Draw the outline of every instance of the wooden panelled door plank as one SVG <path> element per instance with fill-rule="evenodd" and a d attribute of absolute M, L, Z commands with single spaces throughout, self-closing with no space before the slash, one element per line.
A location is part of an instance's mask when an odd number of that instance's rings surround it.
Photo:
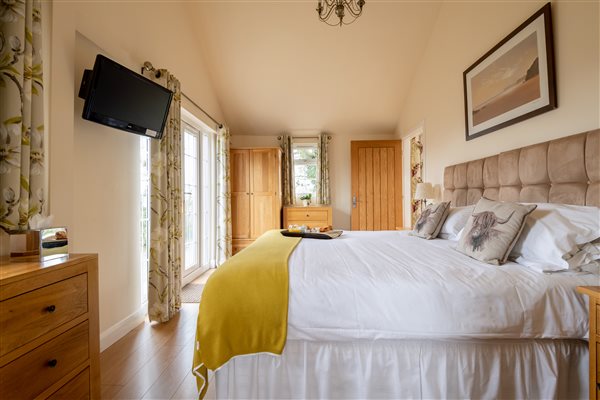
<path fill-rule="evenodd" d="M 395 170 L 393 167 L 394 163 L 394 149 L 387 148 L 388 156 L 388 160 L 391 160 L 388 164 L 388 198 L 389 204 L 388 208 L 389 216 L 389 220 L 388 225 L 390 229 L 396 229 L 396 226 L 401 227 L 403 226 L 401 217 L 403 213 L 399 212 L 400 218 L 400 224 L 396 225 L 396 214 L 394 205 L 396 201 L 401 204 L 401 195 L 396 199 L 395 193 L 401 193 L 401 174 L 398 175 L 400 181 L 396 181 L 396 177 Z M 398 189 L 399 186 L 400 192 Z"/>
<path fill-rule="evenodd" d="M 402 173 L 401 166 L 401 141 L 392 140 L 388 141 L 351 141 L 352 225 L 352 230 L 392 230 L 402 227 L 402 184 L 401 179 Z"/>
<path fill-rule="evenodd" d="M 366 199 L 366 149 L 362 148 L 358 150 L 359 154 L 359 162 L 358 166 L 359 176 L 359 185 L 358 194 L 355 199 L 358 203 L 360 215 L 366 215 L 366 202 L 360 199 Z M 356 229 L 367 230 L 366 217 L 361 220 L 357 219 L 359 222 Z"/>
<path fill-rule="evenodd" d="M 367 230 L 373 230 L 373 190 L 373 148 L 366 148 L 366 162 L 365 166 L 366 170 L 366 212 Z"/>
<path fill-rule="evenodd" d="M 373 230 L 382 230 L 381 221 L 381 181 L 380 176 L 381 172 L 380 155 L 380 148 L 374 148 L 373 151 Z M 381 149 L 381 150 L 385 151 L 385 149 Z"/>
<path fill-rule="evenodd" d="M 388 164 L 387 149 L 380 149 L 381 163 L 381 225 L 381 230 L 392 230 L 395 228 L 389 225 L 388 214 Z"/>

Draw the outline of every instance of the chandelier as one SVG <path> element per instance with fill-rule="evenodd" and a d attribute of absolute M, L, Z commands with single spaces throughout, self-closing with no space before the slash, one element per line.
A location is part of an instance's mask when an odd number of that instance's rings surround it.
<path fill-rule="evenodd" d="M 362 13 L 363 7 L 365 3 L 365 0 L 319 0 L 316 10 L 319 16 L 319 19 L 329 25 L 334 26 L 339 25 L 340 27 L 343 25 L 348 25 L 355 21 Z M 332 17 L 334 10 L 336 15 L 339 19 L 339 22 L 332 23 L 328 20 Z M 348 22 L 344 21 L 344 16 L 348 16 L 351 18 Z"/>

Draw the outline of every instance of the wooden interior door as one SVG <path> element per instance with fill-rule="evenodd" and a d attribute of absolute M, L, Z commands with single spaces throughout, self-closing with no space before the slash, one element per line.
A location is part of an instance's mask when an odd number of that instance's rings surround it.
<path fill-rule="evenodd" d="M 250 182 L 250 150 L 232 149 L 230 153 L 231 185 L 232 229 L 232 238 L 237 239 L 251 239 L 250 224 L 250 199 L 251 195 Z"/>
<path fill-rule="evenodd" d="M 402 165 L 401 140 L 389 140 L 385 141 L 351 141 L 351 187 L 352 205 L 351 222 L 352 230 L 392 230 L 399 229 L 403 226 L 402 219 Z"/>
<path fill-rule="evenodd" d="M 277 196 L 277 180 L 279 175 L 277 172 L 277 149 L 252 149 L 250 160 L 251 164 L 250 168 L 251 194 L 250 203 L 251 217 L 251 238 L 255 239 L 268 230 L 278 228 L 279 226 L 279 209 L 276 205 Z"/>

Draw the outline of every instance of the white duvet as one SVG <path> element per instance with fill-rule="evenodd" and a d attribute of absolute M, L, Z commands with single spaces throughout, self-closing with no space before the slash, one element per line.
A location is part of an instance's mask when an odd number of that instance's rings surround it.
<path fill-rule="evenodd" d="M 586 338 L 588 330 L 587 304 L 584 297 L 574 292 L 577 285 L 600 285 L 600 278 L 596 275 L 586 275 L 567 272 L 548 275 L 514 263 L 497 266 L 481 263 L 452 249 L 456 242 L 445 240 L 424 240 L 400 231 L 346 232 L 339 238 L 332 240 L 303 239 L 291 255 L 289 262 L 290 296 L 288 320 L 288 339 L 323 340 L 439 338 Z"/>

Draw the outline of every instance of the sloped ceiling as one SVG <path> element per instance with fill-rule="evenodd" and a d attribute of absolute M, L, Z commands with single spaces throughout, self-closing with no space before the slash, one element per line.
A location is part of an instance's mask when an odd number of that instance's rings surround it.
<path fill-rule="evenodd" d="M 339 28 L 328 26 L 318 20 L 315 1 L 222 1 L 190 2 L 186 6 L 208 66 L 225 119 L 234 135 L 274 135 L 286 131 L 314 129 L 335 133 L 358 134 L 394 133 L 398 123 L 398 116 L 418 63 L 426 46 L 441 3 L 428 1 L 367 2 L 363 14 L 354 24 Z"/>

